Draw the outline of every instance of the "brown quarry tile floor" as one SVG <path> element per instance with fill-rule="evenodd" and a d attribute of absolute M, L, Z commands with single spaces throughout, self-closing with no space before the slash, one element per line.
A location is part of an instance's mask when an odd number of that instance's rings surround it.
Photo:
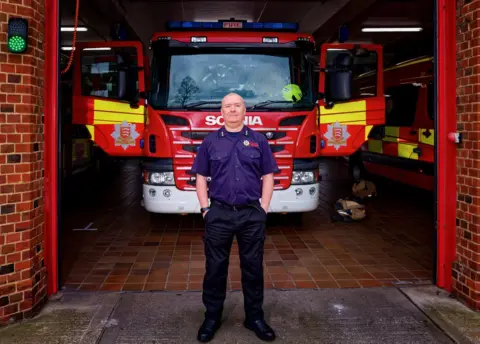
<path fill-rule="evenodd" d="M 264 260 L 265 270 L 265 287 L 270 288 L 341 288 L 387 286 L 411 284 L 431 284 L 433 260 L 433 194 L 378 180 L 379 196 L 368 204 L 368 218 L 359 223 L 340 223 L 331 221 L 333 202 L 340 197 L 349 195 L 350 184 L 345 174 L 347 170 L 341 160 L 331 160 L 322 164 L 321 171 L 323 178 L 321 185 L 322 200 L 318 209 L 301 217 L 269 214 Z M 106 291 L 201 290 L 204 270 L 202 235 L 204 223 L 199 215 L 186 216 L 149 214 L 140 206 L 141 190 L 140 171 L 135 163 L 120 165 L 102 178 L 97 177 L 90 183 L 76 182 L 75 187 L 68 191 L 63 214 L 64 224 L 61 248 L 62 285 L 69 290 Z M 234 243 L 229 268 L 229 290 L 241 290 L 241 277 L 237 247 Z M 75 228 L 83 228 L 89 224 L 98 231 L 71 231 Z"/>

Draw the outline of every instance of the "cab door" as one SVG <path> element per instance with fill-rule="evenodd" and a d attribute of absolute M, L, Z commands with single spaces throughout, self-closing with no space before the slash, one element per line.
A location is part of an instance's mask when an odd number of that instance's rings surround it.
<path fill-rule="evenodd" d="M 106 153 L 113 156 L 143 156 L 143 150 L 140 144 L 143 137 L 146 120 L 146 112 L 144 96 L 145 92 L 144 58 L 142 44 L 138 42 L 101 42 L 77 43 L 74 58 L 74 77 L 72 118 L 73 124 L 83 124 L 88 128 L 92 140 Z"/>
<path fill-rule="evenodd" d="M 319 87 L 320 92 L 318 121 L 321 143 L 321 155 L 328 156 L 348 156 L 356 152 L 364 142 L 368 140 L 369 133 L 375 125 L 383 125 L 385 121 L 385 101 L 383 87 L 383 54 L 381 46 L 370 44 L 353 44 L 336 43 L 332 44 L 323 44 L 321 48 L 320 64 Z"/>
<path fill-rule="evenodd" d="M 418 160 L 419 128 L 416 124 L 416 114 L 418 113 L 419 99 L 422 89 L 414 83 L 405 83 L 395 86 L 386 89 L 387 98 L 386 107 L 386 125 L 384 129 L 383 148 L 383 154 L 395 157 Z"/>

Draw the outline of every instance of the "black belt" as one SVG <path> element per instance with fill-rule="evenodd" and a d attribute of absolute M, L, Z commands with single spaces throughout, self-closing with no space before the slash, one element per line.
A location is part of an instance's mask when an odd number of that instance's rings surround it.
<path fill-rule="evenodd" d="M 226 208 L 232 210 L 239 210 L 253 207 L 257 207 L 260 203 L 259 201 L 254 201 L 250 203 L 239 205 L 232 205 L 219 201 L 215 199 L 211 199 L 211 203 L 212 205 L 216 204 L 224 208 Z"/>

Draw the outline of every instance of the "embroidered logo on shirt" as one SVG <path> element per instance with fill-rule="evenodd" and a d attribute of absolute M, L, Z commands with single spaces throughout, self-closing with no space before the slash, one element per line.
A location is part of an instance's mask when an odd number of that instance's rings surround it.
<path fill-rule="evenodd" d="M 243 143 L 244 145 L 248 147 L 248 146 L 253 147 L 259 148 L 259 144 L 255 142 L 246 140 Z"/>

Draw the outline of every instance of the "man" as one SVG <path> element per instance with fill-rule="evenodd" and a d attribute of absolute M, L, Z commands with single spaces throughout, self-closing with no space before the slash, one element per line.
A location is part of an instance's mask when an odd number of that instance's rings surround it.
<path fill-rule="evenodd" d="M 206 226 L 204 239 L 205 243 L 206 269 L 203 285 L 203 302 L 206 308 L 205 319 L 198 332 L 198 341 L 209 342 L 219 328 L 226 294 L 229 258 L 234 235 L 238 242 L 242 274 L 242 286 L 244 295 L 245 327 L 255 332 L 260 339 L 270 341 L 275 340 L 275 333 L 265 321 L 262 308 L 264 283 L 263 272 L 263 256 L 266 218 L 273 191 L 274 183 L 273 174 L 279 171 L 272 153 L 265 137 L 244 125 L 246 108 L 242 97 L 234 92 L 223 97 L 221 111 L 225 125 L 205 138 L 200 147 L 191 172 L 196 174 L 196 182 L 197 194 Z M 208 192 L 206 177 L 211 176 Z M 209 196 L 211 203 L 209 208 Z"/>

